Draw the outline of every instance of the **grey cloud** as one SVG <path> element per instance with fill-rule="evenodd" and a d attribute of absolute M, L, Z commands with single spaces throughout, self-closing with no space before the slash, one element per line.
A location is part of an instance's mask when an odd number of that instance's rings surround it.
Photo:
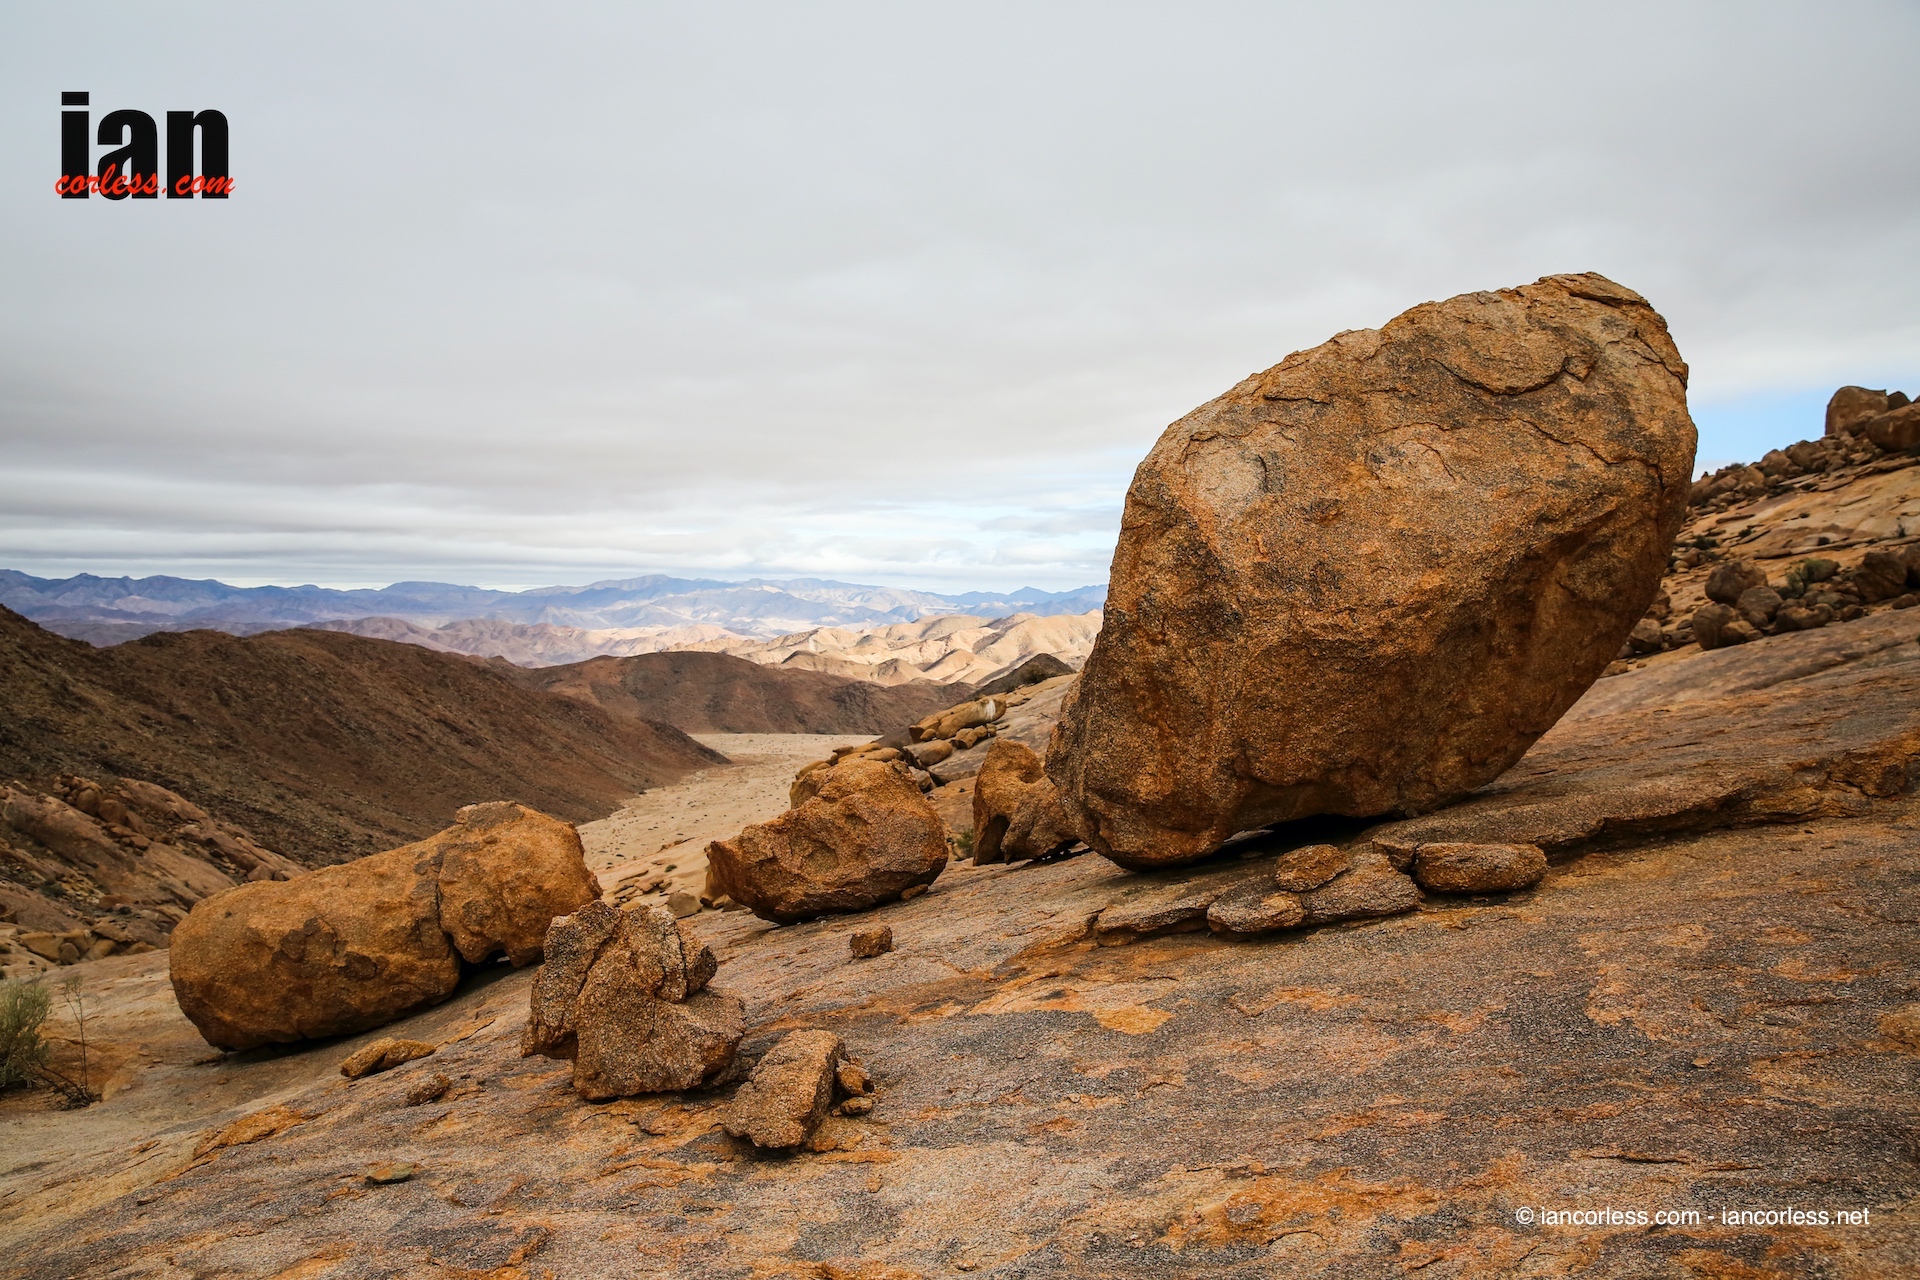
<path fill-rule="evenodd" d="M 1428 299 L 1570 269 L 1600 269 L 1646 293 L 1671 319 L 1704 402 L 1876 377 L 1920 384 L 1920 138 L 1920 10 L 1892 3 L 1819 6 L 1012 6 L 943 11 L 885 6 L 220 6 L 65 5 L 10 15 L 0 50 L 0 263 L 0 559 L 33 572 L 234 566 L 355 583 L 447 573 L 506 584 L 647 572 L 818 574 L 937 586 L 1072 586 L 1101 578 L 1131 467 L 1164 424 L 1290 351 Z M 221 106 L 234 118 L 237 196 L 226 204 L 63 202 L 51 196 L 59 90 L 90 87 L 97 107 Z"/>

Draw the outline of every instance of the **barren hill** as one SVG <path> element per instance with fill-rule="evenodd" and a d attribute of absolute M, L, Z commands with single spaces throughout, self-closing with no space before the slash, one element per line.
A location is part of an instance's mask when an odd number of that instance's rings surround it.
<path fill-rule="evenodd" d="M 846 676 L 796 668 L 772 668 L 724 653 L 680 651 L 593 659 L 578 663 L 507 672 L 517 683 L 594 705 L 619 718 L 658 720 L 688 732 L 880 734 L 915 721 L 969 694 L 969 687 L 923 681 L 889 686 Z"/>
<path fill-rule="evenodd" d="M 0 696 L 9 712 L 0 722 L 0 778 L 46 779 L 58 774 L 128 776 L 162 785 L 246 828 L 259 842 L 306 864 L 333 862 L 414 840 L 444 826 L 457 808 L 481 800 L 513 798 L 569 819 L 602 816 L 635 792 L 721 759 L 676 729 L 523 687 L 485 665 L 412 646 L 328 632 L 296 630 L 239 638 L 213 632 L 165 632 L 101 651 L 54 635 L 0 608 Z"/>

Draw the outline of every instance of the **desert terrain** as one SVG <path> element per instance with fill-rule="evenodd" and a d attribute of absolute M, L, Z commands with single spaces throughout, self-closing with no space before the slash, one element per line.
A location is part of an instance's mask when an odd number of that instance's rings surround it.
<path fill-rule="evenodd" d="M 1286 358 L 1171 425 L 1136 473 L 1100 627 L 1083 651 L 998 653 L 959 620 L 891 624 L 864 656 L 968 674 L 942 698 L 914 679 L 870 689 L 926 697 L 852 733 L 685 732 L 647 713 L 768 715 L 800 686 L 740 670 L 846 680 L 805 644 L 712 681 L 503 675 L 494 662 L 344 634 L 290 631 L 271 653 L 319 664 L 344 651 L 484 692 L 545 741 L 536 763 L 563 784 L 567 724 L 677 753 L 621 792 L 577 781 L 571 824 L 534 811 L 504 760 L 402 847 L 334 864 L 276 851 L 217 810 L 217 779 L 190 797 L 75 755 L 105 715 L 125 734 L 181 704 L 140 701 L 118 658 L 15 626 L 15 674 L 46 706 L 6 799 L 8 910 L 68 911 L 68 931 L 0 924 L 8 975 L 53 984 L 50 1071 L 99 1095 L 25 1088 L 0 1093 L 0 1277 L 822 1277 L 1650 1276 L 1676 1279 L 1904 1275 L 1920 1265 L 1920 980 L 1920 773 L 1920 410 L 1903 393 L 1841 387 L 1818 436 L 1695 480 L 1685 363 L 1648 301 L 1599 275 L 1574 275 L 1432 303 Z M 136 641 L 150 684 L 177 688 L 158 655 L 222 644 L 240 668 L 259 642 L 186 637 Z M 66 672 L 87 675 L 95 720 L 56 721 Z"/>

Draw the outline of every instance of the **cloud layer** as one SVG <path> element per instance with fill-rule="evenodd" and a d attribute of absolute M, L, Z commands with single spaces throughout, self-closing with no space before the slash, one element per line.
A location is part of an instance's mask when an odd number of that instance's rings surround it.
<path fill-rule="evenodd" d="M 1743 456 L 1819 429 L 1780 412 L 1843 380 L 1920 387 L 1919 11 L 1901 3 L 1819 6 L 1179 6 L 479 6 L 199 6 L 190 12 L 79 4 L 8 17 L 0 52 L 0 432 L 0 563 L 39 573 L 185 571 L 241 580 L 370 583 L 426 576 L 515 586 L 647 572 L 810 574 L 953 589 L 1102 581 L 1130 469 L 1165 423 L 1289 352 L 1434 297 L 1593 268 L 1641 290 L 1665 312 L 1691 364 L 1705 460 Z M 95 111 L 218 106 L 233 119 L 235 198 L 222 203 L 56 200 L 58 93 L 90 89 Z"/>

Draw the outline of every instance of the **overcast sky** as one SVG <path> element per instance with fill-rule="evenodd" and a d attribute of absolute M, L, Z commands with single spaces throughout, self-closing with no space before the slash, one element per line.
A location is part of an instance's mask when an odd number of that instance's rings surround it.
<path fill-rule="evenodd" d="M 1164 426 L 1241 378 L 1345 328 L 1376 326 L 1422 300 L 1596 269 L 1642 292 L 1665 314 L 1688 361 L 1705 465 L 1820 434 L 1820 407 L 1836 384 L 1920 387 L 1920 4 L 1258 5 L 431 5 L 403 3 L 9 5 L 0 27 L 0 565 L 49 576 L 164 572 L 248 582 L 380 584 L 407 577 L 524 586 L 662 571 L 822 576 L 944 590 L 1103 582 L 1130 471 Z M 232 200 L 59 200 L 59 92 L 90 90 L 93 111 L 220 108 L 233 122 Z"/>

